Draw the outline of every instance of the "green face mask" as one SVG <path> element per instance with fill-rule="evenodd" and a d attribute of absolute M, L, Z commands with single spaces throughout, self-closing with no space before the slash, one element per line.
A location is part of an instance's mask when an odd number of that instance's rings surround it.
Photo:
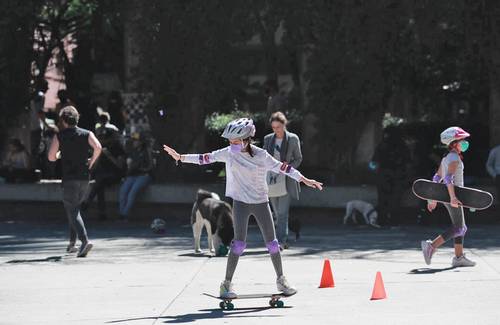
<path fill-rule="evenodd" d="M 461 143 L 459 143 L 461 151 L 464 152 L 468 150 L 469 146 L 469 142 L 465 140 L 461 141 L 459 142 Z"/>

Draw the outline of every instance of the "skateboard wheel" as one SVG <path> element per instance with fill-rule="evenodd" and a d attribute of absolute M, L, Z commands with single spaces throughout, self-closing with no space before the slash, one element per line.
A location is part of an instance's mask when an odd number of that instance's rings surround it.
<path fill-rule="evenodd" d="M 227 303 L 226 306 L 227 310 L 233 310 L 234 308 L 234 304 L 231 303 Z"/>
<path fill-rule="evenodd" d="M 275 303 L 276 304 L 274 300 L 270 300 L 269 303 L 269 304 L 271 307 L 275 307 Z"/>
<path fill-rule="evenodd" d="M 226 306 L 225 302 L 221 301 L 219 305 L 222 310 L 224 310 Z"/>
<path fill-rule="evenodd" d="M 279 299 L 276 303 L 276 306 L 279 308 L 283 308 L 284 306 L 284 302 L 280 300 Z"/>

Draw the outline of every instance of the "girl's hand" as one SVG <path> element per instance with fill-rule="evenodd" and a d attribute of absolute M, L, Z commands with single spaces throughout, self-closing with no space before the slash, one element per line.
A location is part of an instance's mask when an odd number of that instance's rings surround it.
<path fill-rule="evenodd" d="M 166 145 L 163 145 L 163 150 L 167 152 L 171 157 L 177 161 L 181 160 L 181 155 L 178 153 L 172 148 Z"/>
<path fill-rule="evenodd" d="M 320 189 L 318 190 L 322 190 L 323 188 L 323 183 L 316 181 L 317 180 L 308 179 L 304 177 L 303 176 L 302 182 L 303 180 L 304 184 L 310 187 Z"/>
<path fill-rule="evenodd" d="M 455 208 L 457 208 L 461 206 L 462 206 L 462 204 L 456 197 L 452 197 L 450 201 L 450 205 Z"/>
<path fill-rule="evenodd" d="M 434 211 L 437 205 L 437 201 L 428 201 L 427 208 L 429 212 L 433 212 L 433 209 Z"/>

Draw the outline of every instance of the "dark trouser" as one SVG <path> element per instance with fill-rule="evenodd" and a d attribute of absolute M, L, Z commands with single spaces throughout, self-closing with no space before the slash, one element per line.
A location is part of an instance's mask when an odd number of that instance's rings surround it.
<path fill-rule="evenodd" d="M 279 197 L 271 197 L 270 202 L 273 209 L 274 214 L 276 218 L 276 233 L 278 241 L 283 245 L 287 244 L 288 240 L 288 234 L 289 212 L 291 200 L 291 195 L 287 194 Z"/>
<path fill-rule="evenodd" d="M 465 224 L 464 214 L 463 207 L 455 208 L 448 204 L 444 204 L 444 205 L 448 211 L 450 218 L 452 222 L 452 226 L 441 235 L 445 241 L 447 241 L 453 238 L 455 244 L 463 244 L 464 238 L 465 233 L 467 228 Z"/>
<path fill-rule="evenodd" d="M 81 243 L 86 243 L 88 240 L 86 229 L 80 211 L 81 205 L 87 196 L 89 187 L 89 182 L 85 180 L 65 180 L 63 183 L 63 202 L 67 215 L 69 224 L 70 236 L 70 242 L 76 242 L 77 235 Z"/>
<path fill-rule="evenodd" d="M 128 217 L 138 195 L 144 188 L 148 186 L 151 181 L 151 176 L 144 174 L 146 175 L 128 176 L 126 177 L 120 188 L 119 195 L 119 206 L 120 214 L 123 219 Z"/>
<path fill-rule="evenodd" d="M 106 207 L 105 192 L 106 188 L 119 183 L 122 177 L 116 176 L 105 176 L 96 178 L 95 182 L 90 187 L 90 191 L 88 196 L 85 201 L 85 205 L 89 205 L 91 203 L 95 196 L 97 196 L 99 214 L 101 218 L 105 218 L 106 214 Z"/>

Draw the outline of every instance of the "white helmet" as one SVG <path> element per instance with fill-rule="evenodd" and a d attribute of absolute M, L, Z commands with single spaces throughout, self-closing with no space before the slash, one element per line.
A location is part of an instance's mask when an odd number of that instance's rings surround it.
<path fill-rule="evenodd" d="M 470 134 L 461 128 L 459 127 L 449 127 L 441 133 L 440 137 L 442 143 L 448 146 L 449 145 L 454 141 L 464 139 L 470 136 Z"/>
<path fill-rule="evenodd" d="M 222 138 L 223 137 L 230 140 L 241 139 L 245 139 L 249 137 L 254 137 L 256 129 L 252 119 L 246 118 L 241 118 L 230 122 L 227 124 L 222 134 Z"/>

